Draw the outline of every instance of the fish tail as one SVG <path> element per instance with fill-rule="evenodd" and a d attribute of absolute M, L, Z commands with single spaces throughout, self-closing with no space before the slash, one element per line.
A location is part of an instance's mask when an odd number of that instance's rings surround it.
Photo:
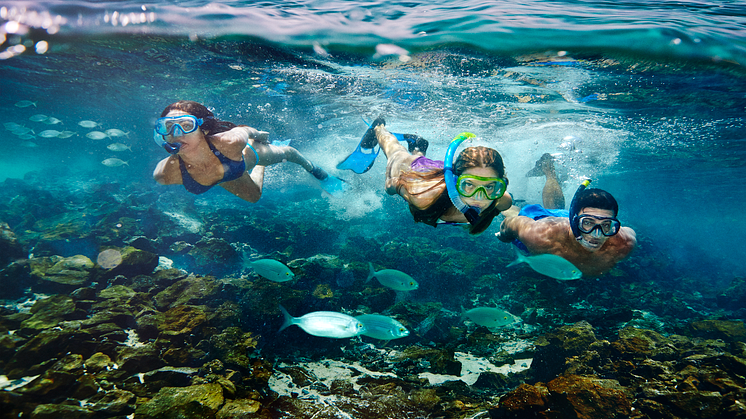
<path fill-rule="evenodd" d="M 371 262 L 369 262 L 369 274 L 367 278 L 366 282 L 369 281 L 375 277 L 376 272 Z"/>
<path fill-rule="evenodd" d="M 128 165 L 129 166 L 128 162 L 126 161 L 123 162 L 124 165 Z"/>
<path fill-rule="evenodd" d="M 526 257 L 516 248 L 514 246 L 514 248 L 516 255 L 516 260 L 515 260 L 506 266 L 510 267 L 521 263 L 526 261 Z"/>
<path fill-rule="evenodd" d="M 291 315 L 289 313 L 282 305 L 278 305 L 280 309 L 284 316 L 284 322 L 280 329 L 279 328 L 278 333 L 285 329 L 286 328 L 294 324 L 294 317 Z"/>

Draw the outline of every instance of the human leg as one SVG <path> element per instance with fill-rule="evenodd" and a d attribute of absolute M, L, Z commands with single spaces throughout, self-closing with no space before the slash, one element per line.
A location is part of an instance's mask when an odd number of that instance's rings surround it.
<path fill-rule="evenodd" d="M 566 206 L 563 192 L 559 184 L 553 162 L 553 157 L 548 153 L 544 153 L 536 163 L 535 168 L 528 172 L 526 176 L 540 176 L 542 173 L 546 179 L 542 192 L 542 202 L 544 207 L 548 209 L 562 209 Z"/>

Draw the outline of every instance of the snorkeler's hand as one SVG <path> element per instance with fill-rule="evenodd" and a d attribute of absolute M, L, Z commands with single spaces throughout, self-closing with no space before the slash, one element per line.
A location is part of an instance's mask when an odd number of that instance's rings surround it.
<path fill-rule="evenodd" d="M 265 144 L 269 144 L 269 132 L 256 130 L 253 134 L 252 139 L 255 139 L 254 140 Z"/>

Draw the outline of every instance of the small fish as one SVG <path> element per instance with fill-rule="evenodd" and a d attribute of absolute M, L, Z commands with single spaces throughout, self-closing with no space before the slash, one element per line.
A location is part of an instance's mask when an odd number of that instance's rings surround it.
<path fill-rule="evenodd" d="M 270 259 L 259 259 L 248 264 L 259 275 L 269 280 L 276 282 L 285 282 L 293 279 L 294 273 L 284 264 L 278 261 Z"/>
<path fill-rule="evenodd" d="M 11 131 L 12 133 L 19 136 L 31 133 L 33 133 L 33 129 L 22 126 L 14 127 Z"/>
<path fill-rule="evenodd" d="M 367 336 L 386 341 L 405 337 L 409 335 L 409 331 L 398 321 L 390 317 L 377 314 L 365 314 L 363 315 L 355 316 L 364 326 L 366 330 L 362 335 Z"/>
<path fill-rule="evenodd" d="M 127 136 L 128 138 L 128 133 L 125 132 L 119 129 L 114 128 L 112 129 L 108 129 L 104 132 L 110 137 L 118 137 Z"/>
<path fill-rule="evenodd" d="M 100 162 L 104 165 L 110 167 L 118 167 L 124 165 L 128 165 L 128 162 L 121 160 L 117 158 L 108 158 Z"/>
<path fill-rule="evenodd" d="M 71 131 L 63 131 L 57 136 L 60 138 L 68 138 L 75 135 L 79 135 L 75 132 Z"/>
<path fill-rule="evenodd" d="M 278 332 L 292 325 L 297 325 L 307 333 L 314 336 L 333 338 L 347 338 L 357 336 L 366 332 L 365 326 L 356 318 L 339 312 L 321 311 L 308 313 L 300 317 L 294 317 L 289 314 L 285 308 L 279 305 L 285 319 L 284 323 Z"/>
<path fill-rule="evenodd" d="M 130 146 L 126 146 L 125 144 L 117 143 L 112 143 L 107 146 L 107 150 L 108 149 L 112 151 L 119 152 L 127 150 L 132 151 Z"/>
<path fill-rule="evenodd" d="M 41 132 L 38 135 L 44 138 L 51 138 L 58 137 L 60 133 L 59 131 L 55 130 L 45 130 Z"/>
<path fill-rule="evenodd" d="M 86 128 L 94 128 L 99 126 L 100 124 L 96 122 L 88 120 L 83 120 L 78 123 L 79 126 Z"/>
<path fill-rule="evenodd" d="M 21 108 L 25 108 L 31 106 L 32 106 L 36 107 L 36 103 L 38 102 L 34 102 L 26 100 L 23 100 L 16 103 L 15 102 L 15 106 Z"/>
<path fill-rule="evenodd" d="M 62 121 L 56 118 L 52 117 L 49 117 L 42 121 L 40 121 L 48 125 L 52 125 L 62 123 Z"/>
<path fill-rule="evenodd" d="M 533 256 L 526 256 L 516 249 L 517 259 L 509 264 L 507 268 L 523 262 L 527 263 L 533 270 L 541 274 L 560 280 L 574 280 L 582 277 L 582 272 L 570 262 L 559 256 L 551 254 L 544 254 Z"/>
<path fill-rule="evenodd" d="M 12 131 L 18 128 L 24 127 L 22 125 L 12 122 L 7 122 L 3 124 L 7 131 L 8 130 Z"/>
<path fill-rule="evenodd" d="M 487 307 L 479 307 L 468 310 L 462 315 L 478 325 L 490 328 L 494 328 L 506 326 L 514 323 L 518 321 L 517 317 L 506 311 L 497 308 Z"/>
<path fill-rule="evenodd" d="M 109 136 L 104 133 L 99 131 L 92 131 L 87 134 L 86 135 L 87 138 L 94 140 L 100 140 L 108 137 Z"/>
<path fill-rule="evenodd" d="M 37 114 L 30 117 L 28 119 L 34 122 L 42 122 L 46 121 L 49 117 L 45 115 L 41 114 Z"/>
<path fill-rule="evenodd" d="M 35 139 L 36 137 L 35 135 L 28 133 L 30 134 L 24 134 L 17 136 L 22 140 L 28 140 Z"/>
<path fill-rule="evenodd" d="M 35 143 L 30 141 L 25 141 L 20 144 L 23 147 L 31 148 L 35 148 L 39 146 Z"/>
<path fill-rule="evenodd" d="M 372 263 L 369 262 L 369 266 L 370 272 L 367 280 L 370 280 L 375 277 L 381 285 L 397 291 L 411 291 L 418 288 L 418 283 L 410 276 L 400 271 L 391 269 L 384 269 L 376 272 L 373 267 Z"/>

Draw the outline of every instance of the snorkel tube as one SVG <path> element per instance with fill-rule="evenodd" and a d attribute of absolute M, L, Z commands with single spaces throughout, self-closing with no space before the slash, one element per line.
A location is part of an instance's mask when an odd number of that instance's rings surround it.
<path fill-rule="evenodd" d="M 447 191 L 452 204 L 463 214 L 471 225 L 476 225 L 479 219 L 480 209 L 476 207 L 470 206 L 464 203 L 456 187 L 456 176 L 453 171 L 453 159 L 457 148 L 462 142 L 470 138 L 476 138 L 475 134 L 468 132 L 463 132 L 454 138 L 450 144 L 447 150 L 444 161 L 444 175 Z"/>
<path fill-rule="evenodd" d="M 180 147 L 180 143 L 170 143 L 165 140 L 165 136 L 158 134 L 154 129 L 154 134 L 153 138 L 156 144 L 164 148 L 168 153 L 172 155 L 176 155 L 179 151 Z"/>
<path fill-rule="evenodd" d="M 579 213 L 583 208 L 577 208 L 580 204 L 578 203 L 581 194 L 591 182 L 591 179 L 587 179 L 581 183 L 575 193 L 571 202 L 569 213 L 569 218 L 571 229 L 576 240 L 581 240 L 582 236 L 580 231 L 578 227 L 579 221 Z"/>

